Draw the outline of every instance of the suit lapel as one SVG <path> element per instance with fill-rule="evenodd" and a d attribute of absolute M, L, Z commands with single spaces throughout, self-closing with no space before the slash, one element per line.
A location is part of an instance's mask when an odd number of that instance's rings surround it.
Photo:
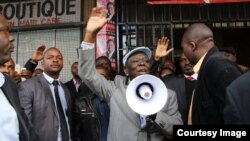
<path fill-rule="evenodd" d="M 27 116 L 20 110 L 22 110 L 20 104 L 19 98 L 18 95 L 17 86 L 13 81 L 12 83 L 9 77 L 5 75 L 5 82 L 3 86 L 2 85 L 2 90 L 9 102 L 11 104 L 15 111 L 16 112 L 19 123 L 20 131 L 20 135 L 21 139 L 24 138 L 24 140 L 28 138 L 28 130 L 25 121 L 24 116 Z"/>
<path fill-rule="evenodd" d="M 47 81 L 43 75 L 38 76 L 39 78 L 39 80 L 41 84 L 42 89 L 46 92 L 45 93 L 46 101 L 47 99 L 50 103 L 54 113 L 58 120 L 59 120 L 58 117 L 57 111 L 55 105 L 54 99 L 53 98 L 52 93 L 49 86 L 50 85 L 48 81 Z"/>
<path fill-rule="evenodd" d="M 15 91 L 12 86 L 11 88 L 10 85 L 7 84 L 10 84 L 8 79 L 7 79 L 5 75 L 5 82 L 3 86 L 2 85 L 2 89 L 5 95 L 9 101 L 11 105 L 12 105 L 14 109 L 21 108 L 16 104 L 20 104 L 20 102 L 18 100 L 18 94 L 15 88 Z"/>
<path fill-rule="evenodd" d="M 177 80 L 179 80 L 179 84 L 178 82 L 177 87 L 179 85 L 180 86 L 180 90 L 181 94 L 183 94 L 185 95 L 181 95 L 181 97 L 180 98 L 183 104 L 183 107 L 186 107 L 186 99 L 187 95 L 186 94 L 186 90 L 185 77 L 183 77 Z"/>
<path fill-rule="evenodd" d="M 61 82 L 60 82 L 62 87 L 64 91 L 65 98 L 67 103 L 68 110 L 70 110 L 72 106 L 71 107 L 71 102 L 70 93 L 67 87 Z"/>
<path fill-rule="evenodd" d="M 198 95 L 202 93 L 200 93 L 198 88 L 200 88 L 201 83 L 204 83 L 202 82 L 201 81 L 202 77 L 207 63 L 208 63 L 211 58 L 214 58 L 211 56 L 215 55 L 216 51 L 217 53 L 218 51 L 217 47 L 214 47 L 210 49 L 204 59 L 201 65 L 198 75 L 197 82 L 196 82 L 194 94 L 193 99 L 193 104 L 192 113 L 194 116 L 194 111 L 195 113 L 197 107 L 198 101 L 202 100 L 198 98 L 201 97 Z"/>
<path fill-rule="evenodd" d="M 65 97 L 67 104 L 67 109 L 66 114 L 68 117 L 69 125 L 71 134 L 72 136 L 72 127 L 71 129 L 72 125 L 72 101 L 71 103 L 72 100 L 70 96 L 70 93 L 67 87 L 61 82 L 60 82 L 64 92 Z"/>
<path fill-rule="evenodd" d="M 77 92 L 73 79 L 70 81 L 70 85 L 72 86 L 70 86 L 73 91 L 72 95 L 73 94 L 77 94 Z"/>

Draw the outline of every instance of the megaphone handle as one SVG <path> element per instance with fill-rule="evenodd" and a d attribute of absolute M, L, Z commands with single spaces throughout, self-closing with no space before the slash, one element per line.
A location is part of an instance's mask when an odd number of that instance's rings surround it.
<path fill-rule="evenodd" d="M 148 116 L 146 118 L 147 124 L 147 134 L 151 134 L 149 132 L 150 125 L 154 126 L 156 129 L 158 131 L 164 136 L 167 138 L 169 137 L 167 136 L 168 134 L 164 129 L 153 120 L 151 120 L 153 119 Z"/>
<path fill-rule="evenodd" d="M 147 141 L 151 141 L 150 132 L 150 128 L 152 123 L 151 119 L 152 120 L 151 118 L 147 116 L 146 119 L 146 127 L 147 137 Z"/>

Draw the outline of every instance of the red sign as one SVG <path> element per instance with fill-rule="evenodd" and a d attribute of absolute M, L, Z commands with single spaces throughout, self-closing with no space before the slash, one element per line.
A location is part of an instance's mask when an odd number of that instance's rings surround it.
<path fill-rule="evenodd" d="M 97 36 L 96 47 L 96 58 L 100 57 L 101 56 L 107 56 L 110 60 L 113 65 L 117 63 L 116 62 L 117 56 L 116 58 L 117 51 L 116 44 L 115 40 L 116 34 L 115 17 L 116 19 L 115 12 L 115 5 L 114 0 L 97 0 L 97 6 L 105 6 L 108 12 L 108 17 L 109 21 L 108 22 L 101 30 L 98 34 Z M 115 66 L 113 66 L 114 68 L 115 70 Z"/>
<path fill-rule="evenodd" d="M 250 0 L 148 0 L 147 3 L 152 5 L 167 4 L 206 4 L 221 3 L 227 3 L 242 2 L 250 2 Z"/>

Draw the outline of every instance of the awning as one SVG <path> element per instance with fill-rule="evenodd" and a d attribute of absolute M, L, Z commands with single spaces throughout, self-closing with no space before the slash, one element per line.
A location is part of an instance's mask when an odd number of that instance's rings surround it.
<path fill-rule="evenodd" d="M 148 0 L 147 3 L 153 5 L 168 4 L 209 4 L 224 3 L 228 3 L 243 2 L 250 2 L 250 0 Z"/>

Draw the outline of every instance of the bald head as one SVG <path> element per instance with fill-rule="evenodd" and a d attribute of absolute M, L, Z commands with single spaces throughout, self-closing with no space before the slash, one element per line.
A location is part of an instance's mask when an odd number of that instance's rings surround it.
<path fill-rule="evenodd" d="M 9 28 L 7 20 L 5 18 L 1 13 L 0 15 L 0 29 L 3 30 L 9 30 Z"/>
<path fill-rule="evenodd" d="M 184 55 L 186 56 L 192 65 L 195 65 L 202 56 L 206 53 L 213 47 L 214 47 L 214 42 L 213 33 L 209 27 L 204 24 L 198 23 L 194 24 L 192 24 L 185 32 L 183 36 L 181 46 L 182 46 Z"/>
<path fill-rule="evenodd" d="M 14 48 L 13 44 L 12 43 L 14 40 L 14 36 L 12 36 L 12 35 L 9 31 L 9 26 L 7 21 L 4 17 L 4 16 L 0 14 L 0 32 L 1 30 L 0 35 L 0 65 L 2 65 L 8 61 L 11 57 L 11 52 L 13 52 Z"/>
<path fill-rule="evenodd" d="M 195 23 L 197 24 L 192 24 L 186 31 L 184 34 L 183 39 L 184 40 L 188 41 L 188 42 L 192 41 L 190 42 L 200 43 L 206 40 L 213 41 L 213 33 L 209 27 L 204 24 L 200 23 Z"/>

